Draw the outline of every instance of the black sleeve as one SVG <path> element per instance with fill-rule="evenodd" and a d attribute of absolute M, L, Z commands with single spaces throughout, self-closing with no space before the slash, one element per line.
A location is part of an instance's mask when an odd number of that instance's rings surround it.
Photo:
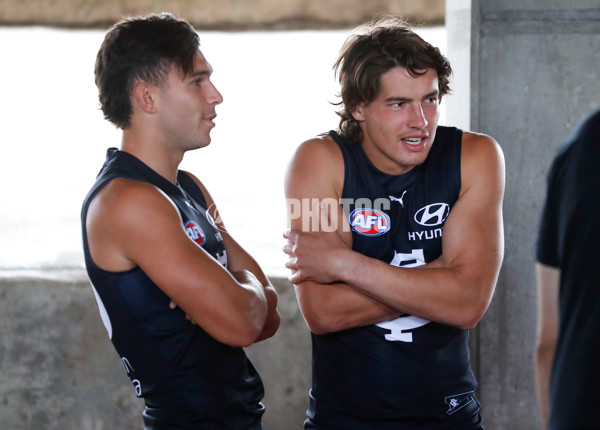
<path fill-rule="evenodd" d="M 553 267 L 560 267 L 558 236 L 559 219 L 559 208 L 557 179 L 558 160 L 555 160 L 553 164 L 547 179 L 547 189 L 545 201 L 541 215 L 539 225 L 536 249 L 536 258 L 538 262 Z"/>

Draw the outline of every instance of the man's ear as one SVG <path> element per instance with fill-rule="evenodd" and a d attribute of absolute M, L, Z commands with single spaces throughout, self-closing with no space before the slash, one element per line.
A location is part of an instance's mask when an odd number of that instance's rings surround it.
<path fill-rule="evenodd" d="M 134 96 L 135 100 L 140 108 L 145 112 L 151 114 L 156 113 L 155 87 L 151 85 L 146 82 L 141 81 L 136 84 L 133 91 Z"/>
<path fill-rule="evenodd" d="M 352 116 L 357 122 L 364 121 L 364 114 L 365 108 L 366 106 L 364 102 L 360 102 L 362 103 L 357 104 L 352 108 L 350 112 Z"/>

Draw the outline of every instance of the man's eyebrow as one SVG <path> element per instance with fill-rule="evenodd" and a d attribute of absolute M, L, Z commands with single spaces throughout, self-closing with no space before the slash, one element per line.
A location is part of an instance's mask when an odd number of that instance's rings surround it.
<path fill-rule="evenodd" d="M 188 75 L 189 78 L 193 78 L 198 77 L 210 75 L 211 72 L 209 70 L 205 69 L 206 70 L 197 70 Z"/>
<path fill-rule="evenodd" d="M 386 98 L 385 102 L 401 102 L 405 103 L 413 101 L 413 99 L 412 98 L 396 96 L 393 96 Z"/>
<path fill-rule="evenodd" d="M 396 96 L 392 96 L 387 98 L 385 101 L 388 102 L 398 102 L 407 103 L 413 101 L 414 99 L 408 97 Z M 438 90 L 434 90 L 422 97 L 425 99 L 433 97 L 437 97 L 439 96 L 439 92 Z"/>
<path fill-rule="evenodd" d="M 425 95 L 424 98 L 439 97 L 439 90 L 436 89 Z"/>

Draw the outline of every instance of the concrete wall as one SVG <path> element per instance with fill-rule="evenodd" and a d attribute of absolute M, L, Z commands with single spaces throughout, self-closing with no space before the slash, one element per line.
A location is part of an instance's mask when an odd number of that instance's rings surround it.
<path fill-rule="evenodd" d="M 600 35 L 600 8 L 597 0 L 566 1 L 554 0 L 454 0 L 447 2 L 447 20 L 449 55 L 462 75 L 458 76 L 460 92 L 448 99 L 448 116 L 474 130 L 494 136 L 504 150 L 507 174 L 504 208 L 506 248 L 505 260 L 492 305 L 475 333 L 480 392 L 486 429 L 539 429 L 535 396 L 533 359 L 536 317 L 536 297 L 534 269 L 534 250 L 538 220 L 545 190 L 545 178 L 550 163 L 557 149 L 584 115 L 600 107 L 600 81 L 597 76 Z"/>
<path fill-rule="evenodd" d="M 76 27 L 106 27 L 123 16 L 143 14 L 166 11 L 183 16 L 199 29 L 260 29 L 321 28 L 352 27 L 377 14 L 386 13 L 402 15 L 411 20 L 439 25 L 443 22 L 445 0 L 326 0 L 220 0 L 105 0 L 101 1 L 79 0 L 0 0 L 0 25 L 13 25 L 34 24 Z"/>
<path fill-rule="evenodd" d="M 67 429 L 97 430 L 106 429 L 139 429 L 139 412 L 142 405 L 134 395 L 99 317 L 91 288 L 84 283 L 81 276 L 74 278 L 61 273 L 58 279 L 17 276 L 0 280 L 0 298 L 2 302 L 0 317 L 0 428 L 8 430 Z M 138 426 L 133 424 L 137 414 Z"/>
<path fill-rule="evenodd" d="M 24 275 L 14 274 L 0 278 L 0 430 L 140 430 L 143 401 L 135 397 L 132 387 L 102 324 L 91 288 L 83 272 L 67 273 L 60 271 Z M 280 331 L 271 339 L 248 349 L 248 354 L 263 377 L 266 393 L 264 402 L 268 408 L 263 421 L 265 430 L 299 429 L 304 419 L 310 384 L 310 337 L 297 306 L 293 289 L 285 280 L 275 279 L 274 284 L 279 292 L 282 321 Z"/>

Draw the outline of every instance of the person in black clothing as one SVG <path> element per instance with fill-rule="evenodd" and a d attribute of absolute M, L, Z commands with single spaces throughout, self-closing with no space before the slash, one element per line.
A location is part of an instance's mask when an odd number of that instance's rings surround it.
<path fill-rule="evenodd" d="M 547 191 L 538 234 L 536 267 L 538 290 L 538 334 L 536 356 L 537 395 L 543 429 L 598 429 L 599 421 L 596 410 L 600 402 L 600 343 L 597 338 L 600 327 L 600 209 L 598 194 L 600 186 L 600 110 L 589 115 L 568 139 L 555 157 L 547 178 Z"/>
<path fill-rule="evenodd" d="M 504 189 L 504 162 L 500 146 L 489 136 L 438 126 L 439 102 L 449 90 L 450 64 L 437 48 L 424 41 L 401 20 L 390 16 L 361 27 L 348 38 L 335 65 L 341 87 L 340 129 L 302 143 L 291 160 L 286 179 L 290 226 L 284 248 L 300 308 L 312 334 L 313 356 L 313 381 L 305 429 L 482 429 L 480 407 L 474 393 L 477 384 L 469 363 L 468 332 L 482 318 L 492 298 L 503 254 L 502 200 Z"/>
<path fill-rule="evenodd" d="M 217 108 L 223 99 L 211 81 L 212 68 L 199 49 L 199 37 L 190 24 L 169 14 L 124 19 L 109 30 L 97 55 L 94 73 L 104 117 L 123 130 L 120 149 L 109 148 L 104 165 L 82 207 L 82 228 L 86 266 L 102 319 L 120 359 L 115 365 L 123 365 L 137 395 L 145 399 L 143 418 L 146 430 L 181 429 L 261 429 L 263 385 L 260 377 L 244 353 L 242 348 L 273 336 L 279 325 L 276 293 L 257 263 L 229 234 L 222 223 L 212 198 L 202 183 L 193 174 L 177 169 L 186 151 L 208 146 Z"/>

